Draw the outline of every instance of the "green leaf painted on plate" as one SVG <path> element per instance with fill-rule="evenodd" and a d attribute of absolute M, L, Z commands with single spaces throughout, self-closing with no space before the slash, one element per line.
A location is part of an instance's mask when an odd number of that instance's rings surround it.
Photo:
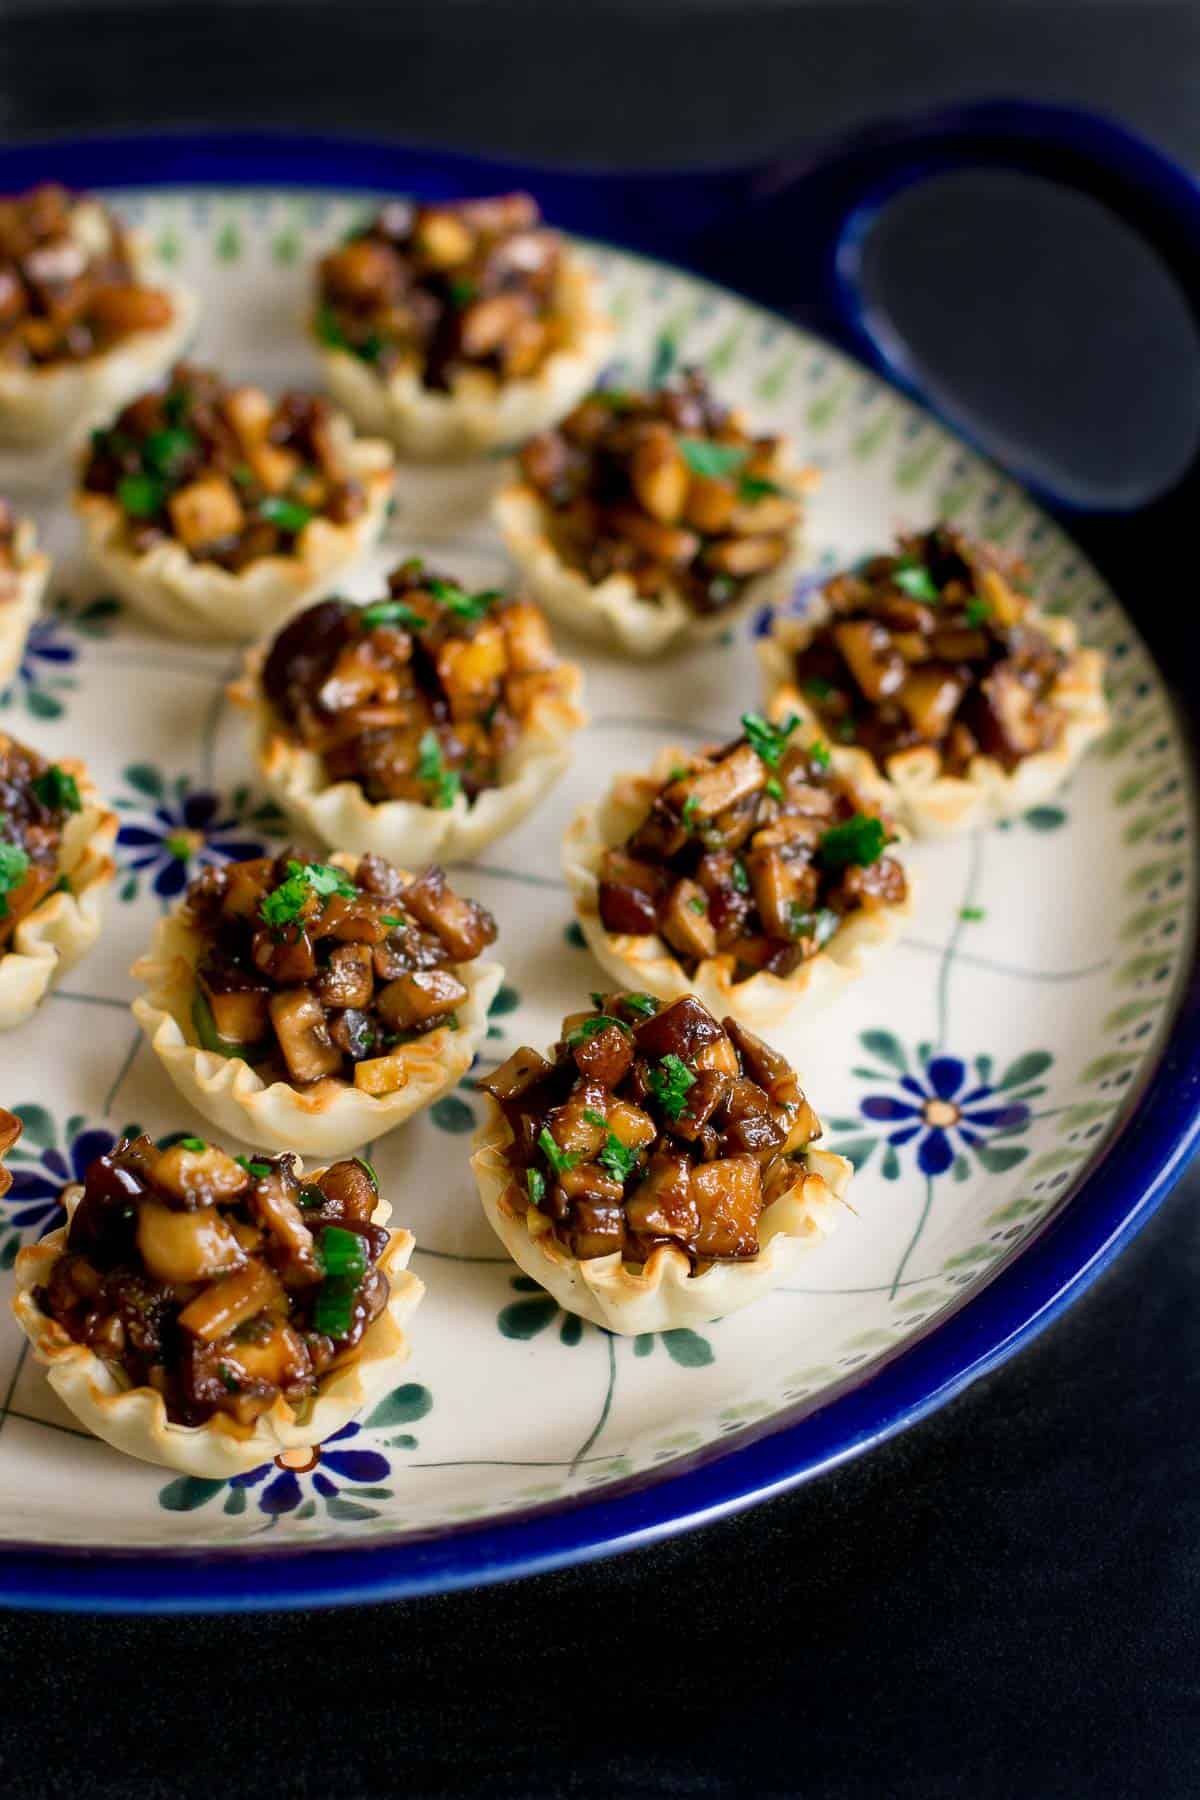
<path fill-rule="evenodd" d="M 429 1388 L 417 1383 L 408 1383 L 394 1389 L 373 1411 L 366 1421 L 367 1428 L 385 1427 L 412 1423 L 425 1417 L 433 1407 L 433 1398 Z"/>
<path fill-rule="evenodd" d="M 431 1116 L 434 1122 L 440 1129 L 456 1135 L 462 1134 L 474 1129 L 475 1117 L 471 1107 L 457 1096 L 447 1095 L 435 1102 L 431 1108 Z"/>
<path fill-rule="evenodd" d="M 1015 1059 L 1007 1068 L 995 1084 L 996 1089 L 1002 1091 L 1031 1081 L 1049 1069 L 1053 1061 L 1052 1053 L 1043 1051 L 1033 1051 Z"/>
<path fill-rule="evenodd" d="M 1029 1154 L 1027 1148 L 1016 1146 L 1003 1146 L 995 1147 L 984 1144 L 974 1146 L 976 1156 L 981 1164 L 989 1173 L 998 1174 L 1005 1172 L 1024 1160 Z"/>
<path fill-rule="evenodd" d="M 511 1340 L 528 1340 L 537 1335 L 549 1326 L 559 1311 L 557 1302 L 549 1296 L 538 1298 L 528 1298 L 511 1303 L 500 1311 L 497 1322 L 500 1333 Z"/>
<path fill-rule="evenodd" d="M 909 1068 L 907 1056 L 898 1038 L 891 1032 L 884 1030 L 870 1030 L 860 1034 L 860 1042 L 868 1052 L 886 1062 L 902 1073 L 909 1073 Z"/>
<path fill-rule="evenodd" d="M 188 1512 L 203 1506 L 225 1487 L 226 1483 L 221 1480 L 184 1475 L 170 1482 L 159 1491 L 158 1498 L 160 1506 L 169 1511 Z"/>
<path fill-rule="evenodd" d="M 695 1331 L 687 1328 L 675 1328 L 661 1332 L 662 1342 L 672 1360 L 681 1367 L 692 1368 L 707 1366 L 714 1362 L 714 1354 L 708 1340 Z"/>
<path fill-rule="evenodd" d="M 43 1150 L 54 1146 L 56 1133 L 53 1119 L 48 1110 L 39 1104 L 27 1103 L 13 1107 L 13 1111 L 23 1120 L 25 1138 Z"/>

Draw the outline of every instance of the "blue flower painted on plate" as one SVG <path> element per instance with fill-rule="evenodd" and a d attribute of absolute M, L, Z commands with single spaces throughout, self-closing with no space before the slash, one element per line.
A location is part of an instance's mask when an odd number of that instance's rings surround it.
<path fill-rule="evenodd" d="M 135 795 L 117 798 L 116 805 L 128 815 L 117 834 L 117 859 L 127 873 L 119 895 L 124 901 L 135 898 L 144 879 L 163 902 L 176 898 L 201 867 L 263 855 L 268 847 L 264 840 L 284 829 L 283 817 L 270 801 L 252 805 L 249 790 L 240 787 L 227 799 L 206 788 L 193 788 L 187 776 L 179 776 L 170 785 L 153 766 L 139 764 L 126 767 L 123 778 Z"/>
<path fill-rule="evenodd" d="M 78 659 L 78 637 L 98 638 L 106 634 L 112 618 L 120 609 L 117 601 L 105 595 L 76 608 L 66 597 L 57 598 L 50 609 L 34 620 L 28 635 L 21 660 L 11 683 L 0 696 L 0 709 L 20 702 L 35 718 L 57 718 L 66 710 L 61 696 L 75 687 L 75 678 L 66 672 Z"/>
<path fill-rule="evenodd" d="M 918 1172 L 932 1180 L 952 1170 L 959 1180 L 969 1174 L 968 1152 L 988 1173 L 1001 1174 L 1029 1155 L 1024 1146 L 994 1141 L 1024 1134 L 1034 1116 L 1029 1102 L 1045 1090 L 1035 1083 L 1053 1061 L 1049 1052 L 1032 1050 L 1009 1063 L 998 1077 L 993 1076 L 993 1058 L 980 1054 L 971 1062 L 922 1044 L 910 1053 L 890 1031 L 877 1030 L 861 1033 L 860 1043 L 882 1067 L 858 1068 L 853 1072 L 862 1080 L 885 1085 L 862 1098 L 859 1118 L 830 1120 L 831 1130 L 862 1133 L 863 1122 L 883 1128 L 876 1133 L 856 1136 L 832 1145 L 862 1168 L 882 1146 L 880 1171 L 888 1180 L 900 1177 L 902 1150 L 912 1153 Z"/>
<path fill-rule="evenodd" d="M 433 1402 L 428 1388 L 410 1382 L 394 1390 L 375 1408 L 364 1425 L 353 1420 L 320 1445 L 284 1451 L 268 1463 L 226 1480 L 181 1475 L 159 1491 L 159 1504 L 167 1511 L 194 1511 L 223 1493 L 222 1512 L 233 1517 L 254 1508 L 271 1521 L 290 1515 L 306 1520 L 323 1508 L 328 1517 L 347 1522 L 378 1517 L 378 1509 L 366 1502 L 392 1499 L 392 1487 L 380 1485 L 392 1477 L 392 1462 L 383 1449 L 411 1450 L 418 1440 L 406 1431 L 372 1443 L 360 1442 L 366 1432 L 414 1422 L 430 1412 Z"/>
<path fill-rule="evenodd" d="M 92 1161 L 112 1148 L 116 1135 L 108 1128 L 89 1126 L 81 1114 L 68 1119 L 60 1142 L 53 1119 L 43 1106 L 28 1102 L 12 1109 L 24 1122 L 23 1138 L 7 1155 L 13 1184 L 0 1201 L 0 1268 L 10 1267 L 23 1241 L 42 1237 L 65 1221 L 60 1196 L 65 1185 L 82 1181 Z"/>

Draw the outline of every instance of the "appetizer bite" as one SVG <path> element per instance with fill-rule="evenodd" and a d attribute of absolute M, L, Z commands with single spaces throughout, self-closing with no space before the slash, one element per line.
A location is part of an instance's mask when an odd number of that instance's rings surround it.
<path fill-rule="evenodd" d="M 288 1448 L 312 1446 L 336 1432 L 390 1388 L 410 1351 L 405 1327 L 424 1290 L 406 1267 L 415 1242 L 409 1232 L 386 1229 L 392 1207 L 380 1198 L 374 1171 L 358 1158 L 304 1174 L 295 1155 L 232 1156 L 196 1137 L 183 1137 L 163 1150 L 143 1135 L 124 1137 L 62 1194 L 69 1222 L 17 1256 L 14 1312 L 58 1397 L 89 1430 L 124 1453 L 196 1475 L 224 1478 L 257 1466 Z"/>
<path fill-rule="evenodd" d="M 777 615 L 760 647 L 772 718 L 798 711 L 829 737 L 836 764 L 856 777 L 882 777 L 886 802 L 914 835 L 946 835 L 1015 815 L 1051 795 L 1108 723 L 1101 652 L 1079 647 L 1073 622 L 1039 612 L 1028 591 L 1024 564 L 944 523 L 899 537 L 896 553 L 876 555 L 829 580 L 803 616 Z"/>
<path fill-rule="evenodd" d="M 7 685 L 19 667 L 30 627 L 37 613 L 46 584 L 50 567 L 49 559 L 36 549 L 36 531 L 31 521 L 16 516 L 8 502 L 0 497 L 0 690 Z"/>
<path fill-rule="evenodd" d="M 3 1157 L 17 1142 L 23 1130 L 23 1120 L 0 1106 L 0 1197 L 4 1196 L 12 1186 L 12 1173 L 4 1166 Z"/>
<path fill-rule="evenodd" d="M 593 1010 L 570 1014 L 548 1058 L 521 1048 L 480 1084 L 493 1103 L 477 1137 L 472 1162 L 487 1218 L 514 1259 L 567 1309 L 615 1332 L 640 1333 L 714 1320 L 765 1294 L 792 1275 L 800 1256 L 832 1230 L 853 1168 L 843 1157 L 814 1148 L 822 1129 L 788 1061 L 733 1018 L 718 1021 L 695 996 L 686 995 L 665 1006 L 643 992 L 592 995 Z"/>
<path fill-rule="evenodd" d="M 82 461 L 75 499 L 92 559 L 114 589 L 164 629 L 192 639 L 245 639 L 273 629 L 296 607 L 327 590 L 378 538 L 384 527 L 394 471 L 392 451 L 381 441 L 356 437 L 346 418 L 320 397 L 291 391 L 275 403 L 258 387 L 226 385 L 214 372 L 179 363 L 163 387 L 141 395 L 93 435 Z"/>
<path fill-rule="evenodd" d="M 483 907 L 454 893 L 437 866 L 412 877 L 375 855 L 316 863 L 289 852 L 206 869 L 192 882 L 177 910 L 162 919 L 150 951 L 131 971 L 149 990 L 132 1003 L 135 1016 L 180 1093 L 220 1128 L 256 1143 L 314 1154 L 341 1154 L 390 1130 L 455 1085 L 467 1072 L 486 1029 L 488 1006 L 502 979 L 502 967 L 479 958 L 496 937 L 495 921 Z"/>
<path fill-rule="evenodd" d="M 668 1000 L 693 992 L 719 1015 L 729 1011 L 747 1025 L 780 1034 L 827 1002 L 863 970 L 864 954 L 894 937 L 911 909 L 910 882 L 902 865 L 887 849 L 896 840 L 873 792 L 832 769 L 830 750 L 793 716 L 776 727 L 756 714 L 745 714 L 743 735 L 729 745 L 690 753 L 669 748 L 659 754 L 648 775 L 619 775 L 600 806 L 579 812 L 564 837 L 563 863 L 583 933 L 606 974 Z"/>
<path fill-rule="evenodd" d="M 53 984 L 93 946 L 101 927 L 101 893 L 116 872 L 112 854 L 119 823 L 116 814 L 102 808 L 84 764 L 72 758 L 53 764 L 6 733 L 0 731 L 0 1030 L 15 1027 L 30 1017 Z"/>
<path fill-rule="evenodd" d="M 372 851 L 407 862 L 468 857 L 523 819 L 562 774 L 570 762 L 573 733 L 587 721 L 578 704 L 584 682 L 578 665 L 558 661 L 543 614 L 530 602 L 491 590 L 472 594 L 413 558 L 391 573 L 388 597 L 362 608 L 336 598 L 311 607 L 287 624 L 267 650 L 249 654 L 245 678 L 230 691 L 253 717 L 257 760 L 264 781 L 303 830 L 345 851 Z"/>
<path fill-rule="evenodd" d="M 641 656 L 652 656 L 677 641 L 718 630 L 751 602 L 764 603 L 786 593 L 800 557 L 801 492 L 811 483 L 811 473 L 794 467 L 784 438 L 752 435 L 743 418 L 714 398 L 701 371 L 690 370 L 669 385 L 644 394 L 604 387 L 587 395 L 559 426 L 532 439 L 520 453 L 517 476 L 496 498 L 493 510 L 508 547 L 537 599 L 551 614 L 585 635 Z"/>
<path fill-rule="evenodd" d="M 32 446 L 67 437 L 88 420 L 104 416 L 155 377 L 179 354 L 194 323 L 195 304 L 184 290 L 147 273 L 148 260 L 137 240 L 103 204 L 54 184 L 42 184 L 20 195 L 0 198 L 0 442 Z"/>
<path fill-rule="evenodd" d="M 388 201 L 374 218 L 321 260 L 314 327 L 329 388 L 364 430 L 382 433 L 408 458 L 433 460 L 469 457 L 499 445 L 517 442 L 561 417 L 594 379 L 610 338 L 609 326 L 596 304 L 593 278 L 578 253 L 543 223 L 536 201 L 524 193 L 419 206 L 404 200 Z"/>

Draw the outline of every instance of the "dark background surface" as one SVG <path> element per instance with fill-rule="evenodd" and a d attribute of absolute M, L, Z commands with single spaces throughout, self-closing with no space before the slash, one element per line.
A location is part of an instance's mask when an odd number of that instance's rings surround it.
<path fill-rule="evenodd" d="M 8 1796 L 485 1794 L 1186 1795 L 1200 1787 L 1196 1609 L 1200 1579 L 1196 1173 L 1085 1300 L 1021 1357 L 905 1437 L 771 1505 L 654 1550 L 501 1588 L 355 1612 L 214 1620 L 87 1620 L 0 1613 L 0 1787 Z M 134 9 L 9 1 L 0 12 L 0 139 L 150 124 L 226 123 L 351 129 L 506 153 L 626 163 L 747 160 L 919 104 L 1018 91 L 1110 109 L 1195 166 L 1200 164 L 1200 32 L 1194 7 L 1127 4 L 961 7 L 695 3 L 532 5 L 189 5 Z M 1154 279 L 1131 261 L 1092 321 L 1148 359 L 1171 327 Z M 1178 428 L 1178 387 L 1159 370 L 1119 401 L 1129 459 L 1154 462 L 1150 441 Z M 1081 218 L 1023 243 L 1025 295 L 1053 249 L 1068 267 L 1096 253 L 1093 226 Z M 1112 398 L 1098 381 L 1071 391 L 1076 443 L 1114 440 Z M 971 335 L 967 308 L 961 335 L 944 319 L 957 376 Z M 1029 432 L 1046 382 L 1029 380 Z M 1020 233 L 1021 206 L 1008 204 L 1003 230 Z"/>

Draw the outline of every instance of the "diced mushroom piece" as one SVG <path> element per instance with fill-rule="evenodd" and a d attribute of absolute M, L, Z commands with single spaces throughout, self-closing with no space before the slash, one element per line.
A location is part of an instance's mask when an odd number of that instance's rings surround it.
<path fill-rule="evenodd" d="M 255 964 L 276 986 L 298 986 L 312 980 L 319 973 L 314 943 L 306 930 L 298 929 L 281 936 L 264 926 L 255 934 L 252 953 Z"/>
<path fill-rule="evenodd" d="M 534 1049 L 519 1048 L 488 1076 L 480 1081 L 479 1087 L 501 1103 L 511 1102 L 520 1098 L 552 1073 L 552 1065 Z"/>
<path fill-rule="evenodd" d="M 426 869 L 404 889 L 403 900 L 406 909 L 414 918 L 434 932 L 455 962 L 466 962 L 478 956 L 495 938 L 495 924 L 490 913 L 476 902 L 457 895 L 447 884 L 443 870 L 435 865 Z"/>
<path fill-rule="evenodd" d="M 252 985 L 248 975 L 244 984 L 230 989 L 218 984 L 211 971 L 202 967 L 197 970 L 197 985 L 208 1006 L 217 1035 L 228 1043 L 247 1046 L 259 1044 L 267 1034 L 269 1019 L 268 1005 L 270 990 L 266 983 Z"/>
<path fill-rule="evenodd" d="M 376 1010 L 387 1026 L 394 1031 L 406 1031 L 421 1027 L 451 1012 L 467 998 L 468 989 L 451 971 L 443 969 L 408 973 L 387 984 L 376 994 Z"/>
<path fill-rule="evenodd" d="M 751 1155 L 779 1148 L 785 1140 L 786 1129 L 772 1111 L 766 1094 L 755 1081 L 742 1078 L 732 1082 L 724 1095 L 721 1113 L 721 1129 L 726 1141 L 737 1149 Z"/>
<path fill-rule="evenodd" d="M 705 1044 L 695 1052 L 694 1061 L 697 1070 L 713 1070 L 735 1077 L 741 1072 L 736 1052 L 732 1042 L 721 1032 L 716 1038 Z"/>
<path fill-rule="evenodd" d="M 201 1151 L 189 1148 L 181 1142 L 160 1153 L 153 1166 L 152 1177 L 155 1185 L 177 1201 L 182 1210 L 191 1210 L 203 1206 L 228 1204 L 245 1190 L 249 1181 L 248 1175 L 234 1159 L 218 1147 L 207 1144 Z"/>
<path fill-rule="evenodd" d="M 639 1055 L 656 1060 L 673 1053 L 686 1062 L 693 1060 L 704 1047 L 715 1043 L 722 1038 L 722 1030 L 711 1013 L 694 995 L 684 995 L 641 1023 L 634 1031 Z"/>
<path fill-rule="evenodd" d="M 327 965 L 319 972 L 315 986 L 316 993 L 325 1006 L 337 1008 L 366 1008 L 370 1003 L 374 989 L 373 957 L 371 947 L 361 943 L 338 943 L 331 951 Z"/>
<path fill-rule="evenodd" d="M 250 919 L 258 916 L 264 895 L 275 883 L 274 859 L 265 857 L 227 864 L 224 870 L 226 880 L 223 908 L 231 917 Z"/>
<path fill-rule="evenodd" d="M 796 1075 L 787 1059 L 731 1016 L 723 1021 L 725 1031 L 732 1042 L 750 1079 L 765 1091 L 774 1105 L 792 1108 L 802 1097 Z"/>
<path fill-rule="evenodd" d="M 312 1361 L 303 1340 L 292 1326 L 281 1318 L 262 1322 L 262 1328 L 240 1333 L 231 1344 L 218 1346 L 229 1374 L 253 1384 L 263 1383 L 283 1391 L 307 1384 L 312 1375 Z"/>
<path fill-rule="evenodd" d="M 290 1075 L 297 1082 L 310 1083 L 336 1074 L 341 1066 L 342 1052 L 330 1039 L 324 1010 L 316 996 L 306 988 L 293 988 L 273 994 L 268 1004 L 271 1022 Z"/>
<path fill-rule="evenodd" d="M 667 526 L 676 526 L 682 514 L 689 487 L 689 470 L 672 432 L 664 423 L 652 422 L 642 432 L 631 456 L 630 475 L 632 487 L 641 505 L 652 518 Z"/>
<path fill-rule="evenodd" d="M 662 911 L 660 926 L 663 936 L 681 955 L 702 960 L 714 956 L 716 949 L 716 931 L 708 915 L 708 902 L 704 891 L 692 880 L 685 878 L 675 884 Z"/>
<path fill-rule="evenodd" d="M 640 1236 L 674 1238 L 690 1243 L 700 1228 L 700 1215 L 696 1197 L 692 1189 L 692 1166 L 687 1154 L 662 1150 L 652 1159 L 645 1177 L 627 1202 L 625 1209 L 629 1228 Z"/>
<path fill-rule="evenodd" d="M 483 359 L 499 349 L 507 337 L 529 316 L 529 301 L 518 291 L 503 291 L 476 300 L 464 309 L 459 319 L 459 341 L 464 355 L 477 360 Z"/>
<path fill-rule="evenodd" d="M 727 531 L 737 505 L 736 491 L 732 483 L 724 478 L 692 474 L 682 519 L 687 525 L 706 535 L 714 535 Z"/>
<path fill-rule="evenodd" d="M 273 1271 L 261 1260 L 252 1260 L 238 1271 L 204 1288 L 179 1314 L 179 1325 L 200 1340 L 211 1342 L 227 1335 L 265 1309 L 284 1303 L 283 1290 Z"/>
<path fill-rule="evenodd" d="M 319 1190 L 340 1208 L 343 1219 L 349 1224 L 370 1224 L 379 1202 L 379 1193 L 365 1165 L 357 1157 L 340 1160 L 329 1166 L 319 1178 Z"/>
<path fill-rule="evenodd" d="M 589 1159 L 601 1150 L 606 1143 L 608 1127 L 606 1122 L 607 1094 L 601 1083 L 589 1080 L 580 1083 L 564 1104 L 551 1110 L 546 1119 L 547 1129 L 561 1151 L 584 1160 Z"/>
<path fill-rule="evenodd" d="M 608 1089 L 614 1088 L 627 1072 L 633 1061 L 633 1041 L 630 1033 L 614 1023 L 597 1032 L 589 1032 L 573 1044 L 572 1051 L 576 1064 L 582 1074 L 601 1083 Z"/>
<path fill-rule="evenodd" d="M 608 515 L 612 530 L 644 552 L 655 561 L 671 568 L 683 567 L 692 561 L 701 548 L 701 538 L 695 533 L 677 526 L 664 525 L 631 507 L 617 507 Z"/>
<path fill-rule="evenodd" d="M 906 675 L 904 659 L 894 649 L 889 632 L 873 620 L 843 621 L 833 626 L 832 634 L 840 652 L 856 683 L 866 699 L 875 704 L 898 690 Z"/>
<path fill-rule="evenodd" d="M 802 1149 L 823 1135 L 823 1128 L 817 1115 L 807 1099 L 802 1097 L 793 1115 L 787 1136 L 781 1148 L 785 1154 L 792 1154 Z"/>
<path fill-rule="evenodd" d="M 748 502 L 739 502 L 729 519 L 729 529 L 737 533 L 752 536 L 762 534 L 778 534 L 790 531 L 799 517 L 799 505 L 784 494 L 769 494 Z"/>
<path fill-rule="evenodd" d="M 654 1141 L 658 1134 L 656 1125 L 651 1117 L 639 1107 L 625 1100 L 610 1101 L 607 1117 L 609 1130 L 625 1148 L 642 1149 Z"/>
<path fill-rule="evenodd" d="M 565 1172 L 559 1179 L 555 1205 L 567 1211 L 570 1227 L 570 1241 L 573 1254 L 582 1261 L 620 1253 L 625 1243 L 625 1217 L 621 1184 L 590 1163 Z"/>
<path fill-rule="evenodd" d="M 667 1128 L 677 1136 L 690 1140 L 697 1138 L 726 1098 L 732 1085 L 732 1079 L 729 1075 L 713 1070 L 702 1070 L 697 1075 L 693 1084 L 688 1090 L 685 1108 L 676 1119 L 666 1121 Z"/>
<path fill-rule="evenodd" d="M 793 866 L 784 860 L 778 849 L 754 847 L 745 857 L 745 867 L 766 934 L 770 937 L 785 940 L 793 936 L 792 909 L 799 902 L 799 889 Z"/>
<path fill-rule="evenodd" d="M 967 689 L 968 682 L 942 663 L 927 663 L 908 672 L 896 695 L 896 699 L 908 717 L 915 731 L 926 740 L 936 743 L 945 736 Z"/>
<path fill-rule="evenodd" d="M 236 491 L 227 477 L 218 473 L 205 475 L 178 489 L 170 496 L 167 505 L 175 535 L 189 550 L 198 550 L 239 532 L 246 519 Z"/>
<path fill-rule="evenodd" d="M 291 1283 L 318 1280 L 321 1274 L 312 1234 L 297 1203 L 297 1185 L 278 1159 L 269 1165 L 271 1173 L 256 1180 L 249 1197 L 249 1210 L 283 1256 L 283 1275 Z"/>
<path fill-rule="evenodd" d="M 1008 665 L 1001 662 L 979 684 L 971 711 L 970 724 L 984 753 L 995 756 L 1009 766 L 1040 748 L 1043 740 L 1043 726 L 1038 716 L 1035 697 Z"/>
<path fill-rule="evenodd" d="M 450 268 L 469 260 L 475 247 L 474 234 L 465 222 L 451 209 L 437 210 L 428 207 L 419 214 L 414 233 L 416 246 L 427 261 L 436 268 Z"/>
<path fill-rule="evenodd" d="M 556 658 L 547 620 L 538 607 L 524 601 L 518 601 L 502 609 L 500 620 L 506 642 L 510 666 L 514 675 L 538 673 L 554 666 Z"/>
<path fill-rule="evenodd" d="M 989 618 L 1002 628 L 1018 624 L 1027 609 L 1028 602 L 1015 591 L 996 569 L 985 566 L 977 566 L 974 572 L 976 585 L 979 595 L 989 603 Z"/>
<path fill-rule="evenodd" d="M 750 1155 L 735 1155 L 692 1167 L 689 1189 L 698 1215 L 698 1225 L 692 1242 L 697 1256 L 719 1260 L 750 1259 L 759 1253 L 758 1219 L 761 1208 L 761 1173 L 758 1163 Z"/>
<path fill-rule="evenodd" d="M 665 894 L 666 878 L 664 872 L 652 864 L 640 862 L 618 850 L 609 850 L 604 854 L 598 891 L 598 907 L 601 920 L 606 930 L 619 934 L 644 935 L 657 929 L 658 904 Z"/>
<path fill-rule="evenodd" d="M 490 620 L 481 624 L 470 638 L 447 636 L 435 650 L 434 659 L 438 675 L 450 705 L 451 715 L 456 721 L 475 718 L 494 702 L 507 666 L 504 633 L 498 621 Z"/>
<path fill-rule="evenodd" d="M 759 756 L 749 744 L 743 744 L 709 768 L 688 775 L 670 785 L 664 795 L 669 805 L 681 814 L 687 806 L 690 813 L 703 819 L 712 819 L 729 808 L 761 792 L 766 779 L 766 772 Z"/>
<path fill-rule="evenodd" d="M 655 862 L 670 860 L 687 843 L 690 833 L 677 812 L 666 803 L 664 796 L 660 795 L 655 800 L 649 812 L 628 841 L 628 851 L 635 858 L 650 857 L 652 868 Z M 665 888 L 665 876 L 660 870 L 655 870 L 660 887 Z M 614 851 L 607 854 L 610 859 L 624 853 Z"/>
<path fill-rule="evenodd" d="M 230 1227 L 215 1207 L 204 1207 L 189 1211 L 180 1211 L 143 1199 L 138 1209 L 136 1243 L 146 1270 L 157 1280 L 179 1285 L 200 1281 L 243 1266 L 247 1258 Z"/>
<path fill-rule="evenodd" d="M 907 884 L 902 866 L 895 858 L 884 856 L 867 865 L 854 865 L 847 869 L 838 885 L 830 894 L 830 900 L 841 910 L 850 911 L 859 906 L 869 908 L 881 905 L 896 905 L 904 899 L 907 889 Z"/>
<path fill-rule="evenodd" d="M 747 578 L 772 568 L 782 561 L 789 548 L 789 539 L 783 536 L 757 535 L 753 536 L 720 538 L 707 545 L 704 554 L 705 564 L 715 572 L 739 578 Z"/>

